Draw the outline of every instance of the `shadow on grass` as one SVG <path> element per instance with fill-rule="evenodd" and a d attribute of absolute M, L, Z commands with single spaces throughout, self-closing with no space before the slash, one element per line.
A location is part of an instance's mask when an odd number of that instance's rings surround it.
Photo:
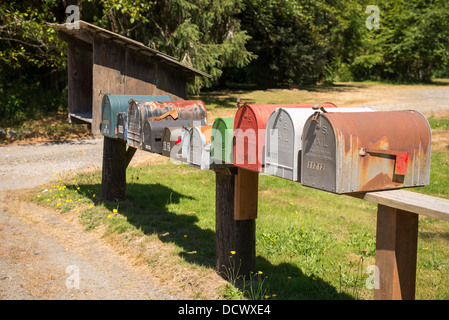
<path fill-rule="evenodd" d="M 197 224 L 199 217 L 193 213 L 182 213 L 169 211 L 168 206 L 180 204 L 183 199 L 198 201 L 195 197 L 182 194 L 160 183 L 148 184 L 127 184 L 127 201 L 105 202 L 92 195 L 101 193 L 101 184 L 79 184 L 78 193 L 97 202 L 102 202 L 111 213 L 118 208 L 120 215 L 126 217 L 127 221 L 136 228 L 141 230 L 147 235 L 157 235 L 160 240 L 165 243 L 173 243 L 181 249 L 179 255 L 185 260 L 190 263 L 215 269 L 215 232 L 209 229 L 200 228 Z M 325 281 L 317 277 L 306 276 L 298 267 L 289 263 L 274 265 L 264 258 L 259 256 L 256 261 L 258 270 L 263 270 L 264 275 L 268 276 L 267 294 L 271 297 L 274 292 L 278 299 L 308 299 L 333 300 L 354 299 L 350 295 L 342 293 Z M 67 188 L 75 188 L 75 186 L 67 186 Z"/>

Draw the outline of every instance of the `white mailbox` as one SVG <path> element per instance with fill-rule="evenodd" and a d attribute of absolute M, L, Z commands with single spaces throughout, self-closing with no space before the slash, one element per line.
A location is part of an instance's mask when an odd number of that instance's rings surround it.
<path fill-rule="evenodd" d="M 187 163 L 192 166 L 201 169 L 210 169 L 210 154 L 211 146 L 212 126 L 201 126 L 199 127 L 193 127 L 190 133 L 189 147 L 189 151 L 187 159 Z"/>

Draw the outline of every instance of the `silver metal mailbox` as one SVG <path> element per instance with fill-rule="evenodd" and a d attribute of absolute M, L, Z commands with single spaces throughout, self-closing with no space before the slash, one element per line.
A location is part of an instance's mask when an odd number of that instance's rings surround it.
<path fill-rule="evenodd" d="M 315 113 L 324 111 L 329 112 L 371 112 L 376 111 L 372 108 L 368 107 L 360 107 L 358 108 L 330 108 L 326 109 L 300 108 L 278 108 L 271 113 L 268 119 L 266 128 L 265 157 L 265 164 L 264 173 L 288 179 L 294 181 L 300 181 L 301 165 L 302 135 L 304 125 L 309 117 Z"/>
<path fill-rule="evenodd" d="M 189 149 L 189 153 L 187 159 L 188 165 L 201 169 L 210 169 L 210 155 L 212 130 L 212 126 L 194 126 L 190 132 Z"/>
<path fill-rule="evenodd" d="M 411 110 L 391 111 L 365 113 L 319 113 L 308 118 L 303 130 L 303 140 L 301 174 L 301 181 L 303 185 L 339 194 L 343 193 L 362 192 L 429 185 L 431 156 L 431 131 L 427 119 L 419 112 Z"/>

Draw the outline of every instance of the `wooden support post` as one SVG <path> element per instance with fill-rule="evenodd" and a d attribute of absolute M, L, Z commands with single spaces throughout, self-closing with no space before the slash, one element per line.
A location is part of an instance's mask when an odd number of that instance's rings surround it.
<path fill-rule="evenodd" d="M 257 218 L 258 204 L 258 183 L 259 173 L 247 170 L 240 168 L 236 168 L 238 169 L 235 182 L 234 214 L 234 220 L 244 220 L 255 219 Z"/>
<path fill-rule="evenodd" d="M 238 271 L 238 275 L 245 275 L 247 280 L 251 272 L 255 272 L 255 219 L 251 219 L 239 221 L 234 219 L 234 202 L 236 183 L 237 168 L 215 169 L 216 175 L 216 270 L 222 277 L 226 278 L 226 270 L 233 269 L 233 273 Z"/>
<path fill-rule="evenodd" d="M 117 139 L 113 139 L 105 136 L 104 139 L 103 158 L 102 179 L 102 184 L 101 195 L 103 199 L 107 201 L 122 200 L 126 199 L 126 177 L 127 157 L 126 144 L 124 141 Z"/>
<path fill-rule="evenodd" d="M 375 285 L 374 296 L 374 300 L 415 300 L 415 294 L 416 274 L 417 252 L 418 228 L 418 214 L 378 204 L 377 223 L 376 250 L 376 270 L 379 274 L 377 278 L 379 281 L 377 288 Z"/>

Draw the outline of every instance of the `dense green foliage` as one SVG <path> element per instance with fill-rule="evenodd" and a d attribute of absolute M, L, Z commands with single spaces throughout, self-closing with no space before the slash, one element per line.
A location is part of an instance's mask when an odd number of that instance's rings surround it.
<path fill-rule="evenodd" d="M 449 5 L 447 0 L 414 0 L 376 1 L 375 10 L 369 0 L 213 0 L 134 0 L 78 0 L 69 2 L 61 0 L 0 1 L 0 124 L 20 123 L 24 118 L 37 114 L 42 110 L 53 110 L 64 105 L 64 97 L 66 53 L 65 44 L 58 39 L 56 31 L 47 23 L 65 23 L 71 12 L 65 12 L 69 4 L 79 7 L 80 19 L 95 24 L 140 41 L 153 48 L 168 54 L 193 67 L 212 75 L 211 79 L 199 79 L 189 88 L 191 92 L 197 92 L 203 87 L 224 86 L 232 82 L 257 84 L 261 87 L 273 87 L 285 85 L 308 85 L 323 81 L 328 82 L 355 80 L 380 80 L 410 82 L 427 82 L 434 76 L 449 77 Z"/>

